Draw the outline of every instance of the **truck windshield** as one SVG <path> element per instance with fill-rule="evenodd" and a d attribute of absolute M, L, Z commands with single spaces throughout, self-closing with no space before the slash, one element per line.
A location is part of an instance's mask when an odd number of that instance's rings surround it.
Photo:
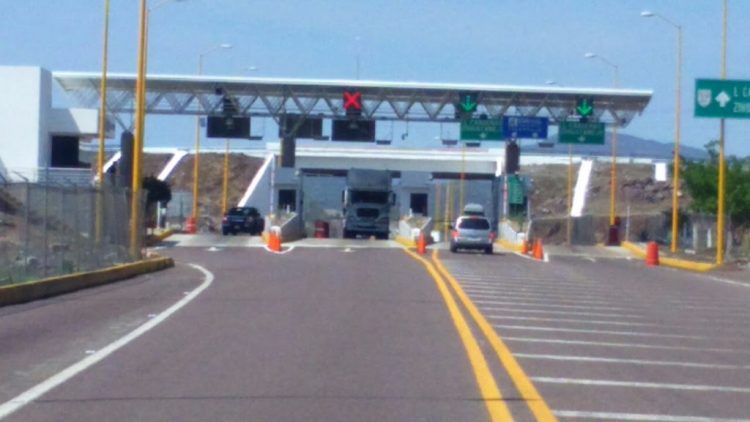
<path fill-rule="evenodd" d="M 351 191 L 351 203 L 366 203 L 387 204 L 389 201 L 389 193 L 382 191 Z"/>

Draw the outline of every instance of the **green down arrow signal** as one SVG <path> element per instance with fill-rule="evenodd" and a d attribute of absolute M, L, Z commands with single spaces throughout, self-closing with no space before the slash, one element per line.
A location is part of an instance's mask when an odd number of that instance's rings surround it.
<path fill-rule="evenodd" d="M 464 112 L 472 112 L 476 110 L 477 104 L 477 103 L 473 101 L 471 96 L 466 94 L 464 102 L 460 103 L 461 107 L 463 108 Z"/>
<path fill-rule="evenodd" d="M 591 114 L 593 110 L 593 106 L 589 104 L 588 100 L 586 99 L 582 99 L 580 105 L 578 105 L 577 110 L 579 115 L 583 117 L 587 117 Z"/>

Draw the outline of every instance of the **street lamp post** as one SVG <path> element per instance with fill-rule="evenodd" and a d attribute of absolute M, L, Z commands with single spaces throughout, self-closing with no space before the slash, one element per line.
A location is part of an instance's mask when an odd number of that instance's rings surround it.
<path fill-rule="evenodd" d="M 615 121 L 612 128 L 612 144 L 611 148 L 612 154 L 610 191 L 610 226 L 614 225 L 616 221 L 616 202 L 617 180 L 617 130 L 619 123 L 615 117 Z M 583 56 L 588 59 L 598 59 L 613 69 L 613 80 L 615 88 L 619 88 L 619 66 L 600 55 L 593 53 L 587 53 Z"/>
<path fill-rule="evenodd" d="M 677 50 L 676 73 L 676 94 L 675 117 L 675 135 L 673 164 L 674 168 L 673 173 L 672 221 L 672 228 L 671 251 L 673 254 L 677 251 L 679 236 L 679 199 L 680 175 L 680 153 L 681 131 L 681 88 L 683 53 L 683 37 L 682 26 L 668 19 L 660 14 L 649 11 L 640 12 L 642 17 L 657 17 L 675 28 L 677 32 Z"/>
<path fill-rule="evenodd" d="M 725 155 L 725 120 L 723 117 L 720 121 L 719 156 L 719 174 L 718 189 L 717 220 L 717 247 L 716 264 L 720 265 L 724 263 L 725 213 L 726 172 Z M 726 79 L 727 67 L 727 32 L 728 10 L 728 0 L 723 0 L 722 35 L 721 74 L 721 79 Z"/>
<path fill-rule="evenodd" d="M 110 0 L 105 0 L 104 7 L 103 53 L 102 56 L 102 72 L 100 89 L 101 93 L 101 99 L 99 121 L 99 140 L 97 158 L 97 180 L 98 188 L 97 199 L 95 235 L 96 243 L 100 244 L 102 238 L 103 226 L 103 197 L 102 199 L 104 185 L 103 172 L 105 157 L 106 117 L 107 105 L 107 84 L 108 62 L 109 26 L 110 4 Z"/>
<path fill-rule="evenodd" d="M 136 86 L 135 129 L 133 151 L 133 163 L 131 185 L 130 253 L 133 258 L 137 258 L 140 254 L 140 244 L 139 240 L 141 211 L 140 207 L 141 201 L 141 157 L 143 145 L 145 114 L 145 63 L 146 41 L 146 17 L 147 15 L 146 0 L 141 0 L 139 10 L 139 36 L 138 59 L 138 68 Z"/>
<path fill-rule="evenodd" d="M 193 234 L 197 231 L 199 182 L 199 156 L 201 135 L 200 116 L 196 116 L 195 127 L 195 145 L 193 169 L 193 198 L 191 216 L 188 225 L 189 232 Z M 203 58 L 208 54 L 223 49 L 232 49 L 232 44 L 221 44 L 203 52 L 198 55 L 198 75 L 202 75 L 203 71 Z"/>

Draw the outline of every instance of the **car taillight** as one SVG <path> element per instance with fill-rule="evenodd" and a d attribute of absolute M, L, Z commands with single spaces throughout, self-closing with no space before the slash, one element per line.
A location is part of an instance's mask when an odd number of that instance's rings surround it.
<path fill-rule="evenodd" d="M 451 231 L 451 235 L 453 239 L 453 240 L 457 240 L 459 236 L 459 232 L 457 230 L 453 230 Z"/>
<path fill-rule="evenodd" d="M 222 221 L 222 222 L 226 222 L 228 221 L 228 217 L 227 216 L 223 216 Z"/>
<path fill-rule="evenodd" d="M 493 243 L 496 238 L 496 234 L 494 232 L 490 232 L 489 237 L 489 241 Z"/>

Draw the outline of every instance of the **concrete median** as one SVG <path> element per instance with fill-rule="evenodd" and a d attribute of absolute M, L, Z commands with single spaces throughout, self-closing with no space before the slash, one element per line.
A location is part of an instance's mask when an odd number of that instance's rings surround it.
<path fill-rule="evenodd" d="M 173 258 L 163 257 L 155 257 L 132 263 L 118 265 L 108 268 L 89 272 L 69 274 L 35 281 L 4 286 L 0 287 L 0 306 L 19 304 L 72 292 L 83 289 L 102 285 L 169 268 L 174 266 Z"/>

